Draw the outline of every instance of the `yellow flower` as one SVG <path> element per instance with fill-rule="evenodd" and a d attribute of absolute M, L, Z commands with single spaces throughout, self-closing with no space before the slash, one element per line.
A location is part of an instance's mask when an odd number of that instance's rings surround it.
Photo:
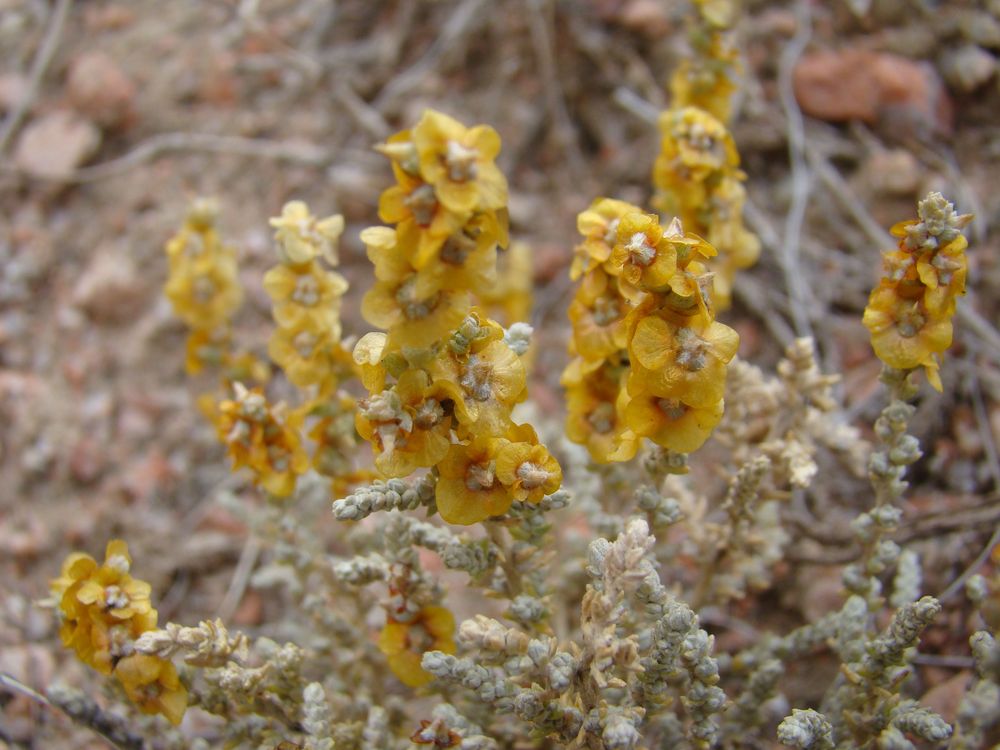
<path fill-rule="evenodd" d="M 470 293 L 464 290 L 441 290 L 421 296 L 416 293 L 417 276 L 415 272 L 399 283 L 377 281 L 362 300 L 362 314 L 369 323 L 388 330 L 387 349 L 396 350 L 402 347 L 421 348 L 427 347 L 444 337 L 462 321 L 471 307 Z"/>
<path fill-rule="evenodd" d="M 892 286 L 880 286 L 873 291 L 863 317 L 863 324 L 871 333 L 873 349 L 880 360 L 891 367 L 899 369 L 913 369 L 923 366 L 929 380 L 938 392 L 942 390 L 938 369 L 937 355 L 943 353 L 951 345 L 953 330 L 951 320 L 943 314 L 932 315 L 920 299 L 913 300 L 900 297 L 896 288 Z"/>
<path fill-rule="evenodd" d="M 690 453 L 696 450 L 704 443 L 723 416 L 724 404 L 722 400 L 708 407 L 693 407 L 676 398 L 664 398 L 648 392 L 631 393 L 631 399 L 625 408 L 625 419 L 632 430 L 640 437 L 647 437 L 660 446 L 679 453 Z"/>
<path fill-rule="evenodd" d="M 386 282 L 400 282 L 417 270 L 411 261 L 417 249 L 411 236 L 404 237 L 394 228 L 381 226 L 374 226 L 364 229 L 360 234 L 360 239 L 365 244 L 367 256 L 373 265 L 376 279 Z"/>
<path fill-rule="evenodd" d="M 460 229 L 463 223 L 463 215 L 448 210 L 438 201 L 434 186 L 406 173 L 397 163 L 393 162 L 393 168 L 398 184 L 385 190 L 379 198 L 379 218 L 386 223 L 399 224 L 400 231 L 412 232 L 417 235 L 414 263 L 417 268 L 423 268 L 435 255 L 447 238 Z"/>
<path fill-rule="evenodd" d="M 362 232 L 361 239 L 366 244 L 368 256 L 374 265 L 377 281 L 364 297 L 362 303 L 362 313 L 369 323 L 388 330 L 387 348 L 391 351 L 404 347 L 421 348 L 429 346 L 446 335 L 459 324 L 471 306 L 470 294 L 465 289 L 435 287 L 430 278 L 415 269 L 411 260 L 415 251 L 411 237 L 405 237 L 389 227 L 369 227 Z"/>
<path fill-rule="evenodd" d="M 378 645 L 380 651 L 385 654 L 391 670 L 407 686 L 416 688 L 433 681 L 433 676 L 421 668 L 422 653 L 435 650 L 453 655 L 457 650 L 454 639 L 455 621 L 450 611 L 441 606 L 423 606 L 412 621 L 406 623 L 388 619 L 379 636 Z"/>
<path fill-rule="evenodd" d="M 305 324 L 307 320 L 319 327 L 328 330 L 334 339 L 339 340 L 341 333 L 339 315 L 340 299 L 349 287 L 346 281 L 339 273 L 324 270 L 317 262 L 297 266 L 279 265 L 271 269 L 264 275 L 263 286 L 274 303 L 272 314 L 277 325 L 286 328 L 296 328 Z"/>
<path fill-rule="evenodd" d="M 382 332 L 369 332 L 360 338 L 355 345 L 352 354 L 353 361 L 360 370 L 360 375 L 363 385 L 369 392 L 376 393 L 384 389 L 387 373 L 382 363 L 387 343 L 387 335 Z"/>
<path fill-rule="evenodd" d="M 331 216 L 321 220 L 312 215 L 307 205 L 301 201 L 290 201 L 284 205 L 281 216 L 270 219 L 270 225 L 275 228 L 275 239 L 277 243 L 279 255 L 283 263 L 294 266 L 308 263 L 318 257 L 322 257 L 331 265 L 338 265 L 338 242 L 344 228 L 344 218 L 339 215 Z"/>
<path fill-rule="evenodd" d="M 954 312 L 957 295 L 964 294 L 967 269 L 965 254 L 967 243 L 961 231 L 972 220 L 972 215 L 958 215 L 953 205 L 939 193 L 931 193 L 918 203 L 918 219 L 897 224 L 890 231 L 900 240 L 897 250 L 883 253 L 884 276 L 872 293 L 864 313 L 863 323 L 871 333 L 873 347 L 877 356 L 890 367 L 906 370 L 923 366 L 933 387 L 940 391 L 942 386 L 938 373 L 939 357 L 952 343 L 952 325 L 950 319 Z"/>
<path fill-rule="evenodd" d="M 304 318 L 296 328 L 278 327 L 273 331 L 269 341 L 268 353 L 272 360 L 282 368 L 291 382 L 301 388 L 322 383 L 330 378 L 332 374 L 331 350 L 337 346 L 337 341 L 333 333 L 311 318 Z"/>
<path fill-rule="evenodd" d="M 186 267 L 203 266 L 210 265 L 215 257 L 224 254 L 217 231 L 213 228 L 196 229 L 186 224 L 167 242 L 165 249 L 171 271 Z"/>
<path fill-rule="evenodd" d="M 455 416 L 462 425 L 478 434 L 497 436 L 503 435 L 510 423 L 510 413 L 514 405 L 526 397 L 526 372 L 523 362 L 507 344 L 500 340 L 493 340 L 482 346 L 474 346 L 468 354 L 458 355 L 449 350 L 443 350 L 430 366 L 434 382 L 455 404 Z"/>
<path fill-rule="evenodd" d="M 465 216 L 475 210 L 496 210 L 504 207 L 507 202 L 507 184 L 505 178 L 493 161 L 500 150 L 500 138 L 493 128 L 483 125 L 467 128 L 456 120 L 433 110 L 426 110 L 422 118 L 412 130 L 412 142 L 417 152 L 421 177 L 434 186 L 439 201 L 449 210 Z"/>
<path fill-rule="evenodd" d="M 567 417 L 566 433 L 570 440 L 586 447 L 592 459 L 601 464 L 632 459 L 637 452 L 640 440 L 627 423 L 624 413 L 629 401 L 627 389 L 615 387 L 614 391 L 602 386 L 590 379 L 566 386 Z"/>
<path fill-rule="evenodd" d="M 445 396 L 422 370 L 406 370 L 393 388 L 373 395 L 362 401 L 355 418 L 356 427 L 360 435 L 371 443 L 376 453 L 375 466 L 383 475 L 403 478 L 419 468 L 432 467 L 445 456 L 450 442 L 451 418 L 446 412 L 443 403 Z"/>
<path fill-rule="evenodd" d="M 628 350 L 633 359 L 633 371 L 628 383 L 631 393 L 647 391 L 661 397 L 682 399 L 691 406 L 706 408 L 722 400 L 725 388 L 726 366 L 735 354 L 739 344 L 739 337 L 733 329 L 715 321 L 707 322 L 701 319 L 688 320 L 685 325 L 669 322 L 658 316 L 647 316 L 638 321 Z"/>
<path fill-rule="evenodd" d="M 247 389 L 237 382 L 234 386 L 236 399 L 222 401 L 213 417 L 220 440 L 226 445 L 235 469 L 248 466 L 254 473 L 254 481 L 275 497 L 286 497 L 294 491 L 297 476 L 308 470 L 310 462 L 301 442 L 299 434 L 301 415 L 293 413 L 282 419 L 270 407 L 260 388 Z"/>
<path fill-rule="evenodd" d="M 497 475 L 497 454 L 501 443 L 495 438 L 477 436 L 467 444 L 452 444 L 438 465 L 439 477 L 436 487 L 436 504 L 442 519 L 449 523 L 469 525 L 506 513 L 514 500 L 512 489 L 504 484 Z"/>
<path fill-rule="evenodd" d="M 221 366 L 227 358 L 230 346 L 230 334 L 227 327 L 211 329 L 196 328 L 189 335 L 186 342 L 185 369 L 188 374 L 195 375 L 203 371 L 206 366 Z"/>
<path fill-rule="evenodd" d="M 227 387 L 231 387 L 234 382 L 252 382 L 262 384 L 269 383 L 272 373 L 270 363 L 249 352 L 227 353 L 222 362 L 225 369 L 224 374 L 224 381 Z"/>
<path fill-rule="evenodd" d="M 499 480 L 510 492 L 514 500 L 535 503 L 540 502 L 543 497 L 556 491 L 562 483 L 562 470 L 558 463 L 545 446 L 540 444 L 534 429 L 529 425 L 517 425 L 509 431 L 506 439 L 501 439 L 496 455 L 496 475 Z"/>
<path fill-rule="evenodd" d="M 532 247 L 523 242 L 514 241 L 506 251 L 498 254 L 497 265 L 497 282 L 477 295 L 484 308 L 498 314 L 499 321 L 507 326 L 517 322 L 527 321 L 531 316 L 534 272 Z"/>
<path fill-rule="evenodd" d="M 477 214 L 447 238 L 435 250 L 434 254 L 421 262 L 419 252 L 412 265 L 418 270 L 415 292 L 419 295 L 430 294 L 440 289 L 467 289 L 480 296 L 495 286 L 496 282 L 497 245 L 501 237 L 506 237 L 506 230 L 502 229 L 494 212 Z M 419 242 L 403 224 L 400 228 L 401 245 L 412 246 Z"/>
<path fill-rule="evenodd" d="M 966 293 L 965 285 L 968 267 L 965 252 L 968 244 L 965 236 L 959 236 L 939 248 L 935 253 L 923 253 L 917 258 L 916 269 L 920 280 L 925 287 L 924 302 L 929 312 L 947 315 L 954 314 L 956 298 Z"/>
<path fill-rule="evenodd" d="M 72 648 L 83 662 L 105 674 L 110 674 L 117 660 L 130 650 L 132 641 L 142 633 L 156 627 L 157 613 L 151 606 L 149 584 L 130 576 L 131 559 L 126 542 L 113 539 L 107 544 L 104 563 L 100 565 L 89 555 L 78 553 L 70 554 L 63 564 L 60 577 L 51 582 L 50 589 L 58 599 L 61 618 L 60 636 L 65 646 Z"/>
<path fill-rule="evenodd" d="M 353 458 L 357 451 L 357 443 L 354 423 L 357 401 L 346 393 L 338 393 L 333 396 L 302 407 L 304 414 L 318 418 L 307 436 L 313 440 L 314 446 L 312 464 L 316 471 L 325 476 L 334 478 L 347 476 L 353 472 Z"/>
<path fill-rule="evenodd" d="M 215 225 L 218 217 L 218 205 L 213 201 L 202 199 L 192 205 L 182 227 L 168 242 L 165 248 L 171 272 L 175 272 L 180 266 L 210 266 L 218 256 L 235 256 L 233 249 L 223 246 Z"/>
<path fill-rule="evenodd" d="M 723 123 L 730 120 L 732 96 L 737 88 L 732 76 L 738 68 L 738 51 L 721 33 L 713 32 L 708 35 L 707 42 L 697 46 L 697 57 L 682 60 L 670 79 L 671 101 L 675 107 L 696 107 L 706 111 Z M 707 19 L 712 17 L 721 18 L 721 15 L 709 15 L 703 11 L 702 16 Z"/>
<path fill-rule="evenodd" d="M 629 305 L 619 292 L 617 280 L 607 275 L 599 266 L 586 274 L 568 309 L 568 315 L 573 327 L 573 340 L 577 353 L 586 359 L 599 360 L 627 347 L 628 334 L 626 319 Z"/>
<path fill-rule="evenodd" d="M 612 249 L 617 242 L 617 233 L 618 225 L 622 217 L 629 213 L 641 212 L 641 208 L 623 201 L 606 198 L 597 198 L 589 208 L 578 215 L 577 228 L 584 239 L 575 249 L 570 271 L 570 279 L 575 280 L 585 273 L 608 261 L 611 256 Z"/>
<path fill-rule="evenodd" d="M 175 726 L 180 724 L 188 704 L 188 693 L 178 676 L 176 668 L 170 661 L 154 656 L 142 654 L 133 654 L 122 659 L 117 665 L 114 672 L 132 703 L 144 714 L 162 714 Z"/>
<path fill-rule="evenodd" d="M 172 304 L 175 314 L 191 327 L 210 329 L 226 323 L 242 302 L 243 294 L 237 276 L 237 268 L 235 257 L 231 255 L 214 255 L 209 263 L 192 263 L 179 266 L 171 274 L 165 287 L 165 293 Z"/>
<path fill-rule="evenodd" d="M 666 174 L 683 176 L 686 180 L 700 182 L 713 173 L 736 169 L 739 164 L 739 156 L 732 137 L 722 122 L 704 110 L 696 107 L 683 107 L 665 111 L 660 117 L 659 126 L 662 135 L 661 150 L 653 173 L 658 176 Z M 654 182 L 659 185 L 659 180 L 654 177 Z"/>
<path fill-rule="evenodd" d="M 760 254 L 760 242 L 757 236 L 747 230 L 740 224 L 716 224 L 710 230 L 709 235 L 716 247 L 721 249 L 718 261 L 712 264 L 714 275 L 713 291 L 715 307 L 719 310 L 726 310 L 731 307 L 736 271 L 753 266 Z M 723 253 L 722 248 L 727 248 Z"/>
<path fill-rule="evenodd" d="M 609 263 L 612 273 L 619 274 L 627 284 L 644 291 L 661 291 L 668 285 L 677 268 L 677 250 L 672 235 L 666 234 L 655 215 L 635 212 L 627 214 L 618 222 L 616 242 Z"/>
<path fill-rule="evenodd" d="M 418 153 L 412 141 L 412 134 L 410 130 L 403 130 L 389 137 L 386 142 L 375 146 L 375 150 L 392 160 L 394 173 L 397 168 L 407 175 L 414 178 L 420 178 L 420 166 Z"/>

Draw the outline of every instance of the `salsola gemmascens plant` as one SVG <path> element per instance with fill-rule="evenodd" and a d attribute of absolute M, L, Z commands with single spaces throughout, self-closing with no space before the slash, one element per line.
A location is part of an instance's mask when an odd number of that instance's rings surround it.
<path fill-rule="evenodd" d="M 496 164 L 501 136 L 487 124 L 470 127 L 434 109 L 378 146 L 395 175 L 377 204 L 382 224 L 360 232 L 374 278 L 360 307 L 373 332 L 343 331 L 340 313 L 348 282 L 337 272 L 343 217 L 318 218 L 303 201 L 290 201 L 272 222 L 277 261 L 262 279 L 275 324 L 265 350 L 279 374 L 235 340 L 234 321 L 242 297 L 235 252 L 220 238 L 218 204 L 198 201 L 168 246 L 167 297 L 189 330 L 186 363 L 191 375 L 215 374 L 219 388 L 198 399 L 246 490 L 226 506 L 247 521 L 255 552 L 240 564 L 247 584 L 273 598 L 282 614 L 243 634 L 219 618 L 188 624 L 157 621 L 158 592 L 132 574 L 133 560 L 124 540 L 108 541 L 104 561 L 73 551 L 50 586 L 63 644 L 107 680 L 108 693 L 147 715 L 124 719 L 78 691 L 53 688 L 49 700 L 122 747 L 402 750 L 418 746 L 472 750 L 569 747 L 614 750 L 771 747 L 840 748 L 986 747 L 1000 729 L 1000 581 L 995 566 L 966 583 L 977 621 L 969 652 L 973 675 L 951 725 L 920 701 L 913 679 L 921 637 L 941 614 L 943 603 L 924 593 L 918 551 L 897 541 L 908 469 L 922 454 L 908 428 L 921 370 L 940 391 L 941 357 L 952 341 L 952 318 L 966 282 L 966 216 L 935 192 L 919 203 L 916 219 L 893 227 L 899 247 L 884 254 L 884 270 L 863 317 L 889 393 L 870 442 L 844 418 L 834 390 L 838 377 L 820 370 L 811 339 L 794 340 L 772 374 L 738 357 L 739 335 L 717 317 L 728 305 L 737 270 L 754 262 L 760 243 L 742 224 L 744 189 L 735 145 L 725 126 L 737 67 L 728 36 L 732 3 L 696 2 L 691 57 L 673 79 L 674 106 L 662 116 L 663 144 L 654 169 L 654 212 L 614 197 L 599 197 L 578 216 L 579 239 L 572 258 L 564 421 L 531 400 L 530 247 L 509 240 L 507 180 Z M 791 540 L 804 531 L 789 508 L 794 498 L 831 480 L 830 471 L 870 479 L 871 496 L 850 525 L 840 598 L 823 616 L 780 625 L 753 609 L 752 594 L 780 596 Z M 805 665 L 812 676 L 804 695 L 791 680 Z"/>

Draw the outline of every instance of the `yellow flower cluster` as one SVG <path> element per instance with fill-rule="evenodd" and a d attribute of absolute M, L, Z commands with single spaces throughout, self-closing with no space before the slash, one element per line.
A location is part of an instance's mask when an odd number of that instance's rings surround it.
<path fill-rule="evenodd" d="M 570 277 L 582 280 L 568 311 L 574 329 L 569 352 L 574 356 L 561 377 L 567 392 L 567 436 L 586 447 L 594 461 L 603 463 L 631 460 L 644 436 L 672 451 L 690 453 L 702 445 L 721 418 L 727 366 L 739 346 L 736 331 L 714 320 L 709 289 L 712 280 L 705 263 L 716 251 L 706 240 L 684 232 L 677 218 L 664 230 L 657 218 L 626 202 L 601 198 L 578 216 L 578 228 L 584 239 L 577 247 Z"/>
<path fill-rule="evenodd" d="M 248 389 L 239 383 L 234 383 L 235 398 L 222 401 L 218 406 L 213 418 L 220 440 L 226 445 L 235 470 L 246 466 L 254 472 L 254 481 L 276 498 L 288 497 L 294 490 L 298 476 L 308 470 L 310 462 L 300 436 L 303 414 L 299 410 L 286 414 L 281 407 L 271 408 L 261 388 Z"/>
<path fill-rule="evenodd" d="M 188 703 L 187 691 L 180 681 L 175 666 L 167 660 L 134 652 L 134 642 L 143 633 L 157 628 L 157 611 L 151 607 L 149 584 L 129 575 L 132 561 L 125 541 L 113 540 L 107 544 L 104 563 L 100 565 L 90 555 L 72 552 L 64 561 L 60 577 L 51 582 L 50 587 L 61 617 L 60 636 L 64 645 L 74 650 L 80 660 L 103 674 L 113 674 L 120 682 L 129 698 L 145 714 L 162 714 L 176 725 L 180 723 Z"/>
<path fill-rule="evenodd" d="M 731 40 L 728 32 L 734 24 L 739 11 L 739 0 L 693 0 L 695 15 L 692 21 L 689 36 L 693 54 L 686 56 L 671 76 L 670 87 L 673 104 L 677 108 L 691 106 L 704 110 L 722 122 L 727 124 L 730 118 L 732 95 L 736 89 L 735 76 L 739 68 L 737 51 Z"/>
<path fill-rule="evenodd" d="M 943 390 L 939 374 L 939 357 L 951 345 L 953 330 L 951 319 L 954 314 L 957 296 L 964 294 L 967 271 L 966 249 L 967 241 L 960 231 L 973 219 L 971 214 L 957 215 L 954 206 L 939 193 L 934 192 L 918 203 L 918 219 L 897 224 L 890 230 L 899 240 L 897 249 L 883 253 L 885 273 L 872 293 L 864 313 L 863 322 L 870 332 L 875 353 L 889 367 L 905 370 L 923 367 L 932 386 L 939 391 Z"/>
<path fill-rule="evenodd" d="M 357 478 L 352 462 L 357 440 L 353 425 L 354 399 L 337 389 L 338 384 L 357 369 L 341 342 L 340 304 L 348 283 L 341 275 L 324 267 L 338 265 L 337 246 L 345 224 L 340 215 L 317 220 L 304 202 L 292 201 L 284 205 L 281 217 L 272 218 L 279 262 L 264 275 L 264 287 L 273 302 L 272 313 L 276 325 L 269 342 L 269 354 L 293 384 L 308 391 L 308 399 L 297 408 L 289 411 L 281 405 L 271 408 L 261 389 L 247 389 L 238 381 L 234 382 L 235 398 L 205 406 L 234 462 L 234 470 L 247 465 L 254 473 L 254 481 L 275 497 L 287 497 L 294 491 L 298 476 L 312 466 L 319 473 L 332 479 L 335 492 L 343 492 Z M 303 434 L 306 429 L 315 446 L 311 461 L 303 446 Z"/>
<path fill-rule="evenodd" d="M 384 476 L 403 477 L 420 468 L 435 468 L 439 474 L 436 496 L 442 518 L 451 523 L 472 524 L 506 512 L 514 500 L 538 501 L 561 485 L 561 469 L 529 425 L 516 425 L 511 418 L 511 409 L 526 396 L 523 329 L 515 324 L 508 332 L 473 306 L 474 299 L 487 300 L 497 280 L 497 245 L 507 245 L 507 181 L 493 162 L 500 149 L 499 135 L 485 124 L 469 128 L 440 113 L 428 110 L 412 130 L 396 134 L 378 149 L 391 159 L 397 183 L 382 194 L 379 217 L 397 227 L 370 227 L 361 234 L 378 281 L 365 296 L 362 311 L 369 322 L 386 330 L 365 335 L 353 351 L 370 396 L 362 402 L 355 421 L 359 433 L 374 446 L 376 467 Z"/>
<path fill-rule="evenodd" d="M 338 265 L 337 246 L 344 227 L 343 217 L 338 215 L 319 220 L 311 214 L 307 205 L 299 200 L 284 205 L 281 217 L 271 218 L 280 262 L 265 274 L 264 287 L 273 302 L 272 312 L 276 325 L 269 342 L 269 355 L 284 371 L 290 381 L 301 388 L 315 387 L 321 395 L 331 393 L 345 370 L 350 370 L 350 360 L 341 344 L 340 303 L 348 285 L 341 275 L 323 267 L 321 258 L 332 267 Z"/>
<path fill-rule="evenodd" d="M 165 292 L 175 312 L 191 329 L 187 345 L 186 370 L 195 375 L 207 366 L 221 366 L 228 369 L 235 363 L 230 349 L 231 319 L 242 302 L 243 292 L 239 282 L 235 250 L 223 244 L 216 228 L 218 209 L 214 201 L 198 200 L 191 208 L 181 229 L 165 245 L 170 269 Z"/>
<path fill-rule="evenodd" d="M 718 309 L 727 309 L 731 303 L 733 282 L 737 270 L 754 265 L 760 253 L 760 241 L 743 224 L 742 216 L 746 195 L 742 182 L 746 176 L 739 168 L 739 156 L 731 135 L 721 121 L 704 110 L 696 107 L 678 107 L 663 112 L 660 117 L 661 149 L 653 168 L 653 182 L 656 189 L 653 206 L 667 216 L 678 217 L 688 230 L 706 238 L 719 253 L 709 266 L 714 273 L 714 302 Z"/>

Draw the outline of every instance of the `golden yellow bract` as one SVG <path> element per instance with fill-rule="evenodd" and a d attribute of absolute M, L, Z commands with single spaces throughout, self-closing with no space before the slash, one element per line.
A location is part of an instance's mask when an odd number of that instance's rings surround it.
<path fill-rule="evenodd" d="M 454 616 L 445 607 L 429 605 L 421 608 L 413 620 L 406 623 L 388 619 L 379 636 L 378 647 L 386 657 L 391 670 L 408 687 L 420 687 L 430 682 L 434 678 L 421 667 L 422 654 L 428 651 L 440 651 L 450 655 L 457 651 L 454 639 L 455 625 Z"/>
<path fill-rule="evenodd" d="M 601 464 L 629 460 L 634 457 L 639 447 L 640 439 L 628 425 L 625 419 L 625 409 L 630 399 L 628 392 L 622 388 L 613 393 L 597 387 L 589 380 L 566 386 L 567 419 L 566 434 L 569 439 L 584 446 L 594 461 Z"/>
<path fill-rule="evenodd" d="M 371 443 L 376 452 L 375 466 L 383 475 L 391 477 L 405 477 L 420 468 L 429 468 L 439 462 L 448 450 L 452 419 L 445 411 L 443 404 L 446 394 L 423 370 L 408 370 L 402 374 L 394 386 L 364 399 L 355 417 L 355 424 L 360 435 Z"/>
<path fill-rule="evenodd" d="M 218 406 L 214 419 L 219 438 L 227 447 L 235 469 L 248 466 L 253 472 L 255 482 L 276 498 L 287 497 L 294 491 L 297 478 L 309 468 L 310 460 L 303 447 L 299 433 L 302 415 L 296 412 L 284 414 L 279 409 L 272 409 L 260 388 L 247 389 L 238 383 L 234 386 L 236 398 L 222 401 Z"/>
<path fill-rule="evenodd" d="M 600 360 L 626 348 L 628 339 L 627 316 L 629 305 L 619 291 L 618 280 L 605 273 L 599 266 L 586 274 L 568 309 L 568 315 L 573 327 L 573 341 L 578 354 L 587 360 Z"/>
<path fill-rule="evenodd" d="M 497 456 L 501 445 L 499 439 L 491 437 L 474 437 L 466 444 L 461 443 L 450 446 L 444 458 L 438 465 L 439 478 L 436 490 L 437 507 L 442 519 L 450 523 L 469 525 L 506 513 L 515 499 L 511 491 L 497 476 Z"/>
<path fill-rule="evenodd" d="M 707 111 L 696 106 L 682 106 L 682 100 L 660 116 L 661 151 L 653 167 L 653 182 L 656 189 L 653 205 L 667 216 L 676 218 L 697 236 L 705 237 L 718 256 L 706 264 L 714 276 L 714 305 L 724 311 L 731 304 L 732 286 L 736 271 L 753 265 L 760 253 L 760 241 L 743 226 L 742 214 L 746 196 L 741 182 L 746 176 L 738 169 L 739 157 L 731 136 L 722 121 Z"/>
<path fill-rule="evenodd" d="M 333 266 L 339 265 L 338 242 L 344 228 L 344 218 L 339 215 L 318 219 L 312 215 L 307 205 L 301 201 L 290 201 L 284 205 L 281 216 L 270 219 L 270 224 L 275 230 L 275 237 L 281 262 L 293 266 L 307 264 L 320 257 Z"/>
<path fill-rule="evenodd" d="M 597 198 L 589 208 L 578 215 L 577 224 L 578 230 L 584 240 L 575 247 L 573 260 L 570 269 L 570 278 L 575 281 L 582 275 L 607 262 L 617 241 L 618 235 L 617 231 L 620 220 L 628 213 L 641 212 L 639 208 L 627 202 L 606 198 Z"/>
<path fill-rule="evenodd" d="M 427 110 L 411 132 L 422 178 L 434 187 L 438 200 L 449 210 L 462 214 L 476 209 L 493 210 L 505 207 L 507 202 L 507 181 L 494 162 L 501 145 L 499 136 L 493 128 L 482 124 L 468 129 L 456 120 L 433 110 Z"/>
<path fill-rule="evenodd" d="M 644 292 L 655 292 L 663 290 L 677 270 L 677 251 L 670 237 L 666 236 L 655 215 L 633 212 L 622 217 L 618 224 L 615 242 L 608 265 L 612 274 L 621 276 L 626 283 Z"/>
<path fill-rule="evenodd" d="M 513 406 L 526 398 L 526 372 L 522 361 L 503 341 L 495 340 L 463 356 L 458 356 L 447 350 L 441 352 L 431 365 L 430 371 L 435 383 L 452 400 L 457 420 L 471 431 L 500 436 L 505 433 Z"/>
<path fill-rule="evenodd" d="M 115 669 L 115 673 L 133 704 L 144 714 L 162 714 L 174 725 L 180 724 L 188 704 L 188 693 L 178 676 L 176 668 L 170 661 L 154 656 L 134 654 L 123 659 Z"/>
<path fill-rule="evenodd" d="M 499 441 L 496 453 L 496 477 L 510 492 L 514 500 L 533 503 L 540 502 L 544 496 L 553 493 L 562 483 L 562 470 L 558 463 L 545 446 L 539 443 L 535 430 L 529 425 L 516 425 L 508 431 L 507 438 Z"/>
<path fill-rule="evenodd" d="M 175 314 L 191 327 L 197 329 L 211 329 L 226 323 L 242 302 L 243 292 L 237 278 L 237 267 L 234 253 L 228 248 L 208 258 L 202 257 L 177 264 L 173 269 L 165 287 L 165 293 L 172 304 Z"/>
<path fill-rule="evenodd" d="M 276 323 L 283 328 L 294 328 L 309 321 L 332 332 L 335 338 L 340 339 L 340 328 L 339 311 L 341 298 L 348 288 L 346 280 L 338 273 L 322 269 L 318 264 L 311 263 L 296 267 L 281 265 L 272 268 L 264 275 L 263 284 L 265 290 L 273 302 L 272 312 Z"/>
<path fill-rule="evenodd" d="M 723 399 L 706 407 L 697 407 L 686 404 L 681 398 L 664 398 L 653 393 L 641 391 L 633 394 L 625 408 L 625 421 L 638 436 L 648 438 L 661 447 L 680 453 L 691 453 L 702 445 L 722 418 L 724 411 Z"/>
<path fill-rule="evenodd" d="M 678 325 L 655 316 L 648 316 L 639 321 L 629 347 L 635 366 L 629 381 L 629 388 L 632 393 L 645 390 L 666 398 L 682 398 L 691 406 L 707 407 L 718 402 L 724 394 L 726 367 L 736 353 L 739 341 L 736 331 L 723 324 L 713 321 L 709 323 L 694 321 L 692 325 Z"/>

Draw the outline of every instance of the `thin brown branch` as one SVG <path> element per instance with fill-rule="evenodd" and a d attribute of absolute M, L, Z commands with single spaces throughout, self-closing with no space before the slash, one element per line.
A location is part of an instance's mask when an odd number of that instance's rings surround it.
<path fill-rule="evenodd" d="M 198 133 L 162 133 L 151 137 L 121 157 L 88 167 L 84 167 L 69 174 L 47 178 L 34 175 L 30 176 L 62 183 L 88 183 L 120 175 L 169 152 L 207 152 L 279 160 L 323 168 L 333 160 L 334 152 L 306 142 L 278 141 Z M 22 170 L 9 166 L 4 166 L 1 171 L 25 174 Z"/>
<path fill-rule="evenodd" d="M 0 671 L 0 688 L 26 697 L 48 710 L 57 709 L 69 716 L 74 722 L 95 732 L 111 746 L 120 750 L 147 750 L 148 745 L 144 739 L 130 730 L 122 717 L 106 712 L 95 702 L 78 690 L 57 686 L 50 687 L 47 696 L 39 693 L 11 675 Z"/>
<path fill-rule="evenodd" d="M 256 537 L 251 535 L 247 539 L 242 550 L 229 587 L 215 615 L 225 622 L 232 616 L 243 597 L 261 550 L 260 544 Z"/>
<path fill-rule="evenodd" d="M 806 304 L 813 297 L 801 268 L 799 249 L 811 187 L 811 177 L 805 161 L 805 137 L 803 116 L 796 100 L 792 84 L 792 73 L 812 35 L 809 0 L 799 0 L 796 6 L 797 32 L 781 54 L 778 75 L 779 97 L 786 115 L 789 157 L 791 166 L 791 204 L 786 218 L 784 232 L 777 256 L 788 289 L 792 318 L 798 336 L 812 336 L 812 327 Z"/>

